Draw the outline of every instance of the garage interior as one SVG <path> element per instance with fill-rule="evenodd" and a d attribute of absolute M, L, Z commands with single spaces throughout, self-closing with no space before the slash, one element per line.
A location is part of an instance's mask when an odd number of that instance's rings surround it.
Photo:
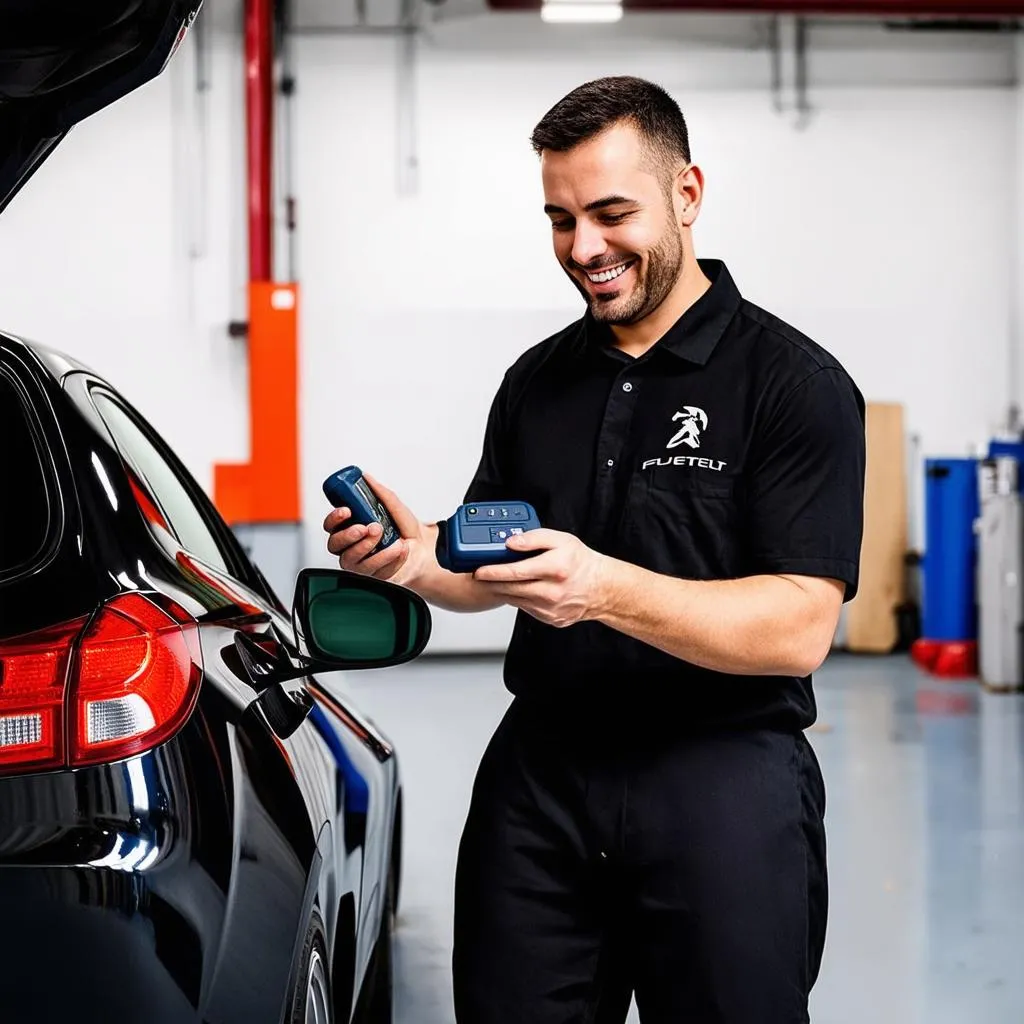
<path fill-rule="evenodd" d="M 505 370 L 521 352 L 581 315 L 578 300 L 553 258 L 530 131 L 543 112 L 577 83 L 608 74 L 634 74 L 659 82 L 681 103 L 709 187 L 696 236 L 698 255 L 725 259 L 745 296 L 794 324 L 838 357 L 868 399 L 868 467 L 861 594 L 845 610 L 832 655 L 814 679 L 820 718 L 808 733 L 827 781 L 831 903 L 824 967 L 811 1001 L 816 1024 L 1014 1024 L 1024 1017 L 1024 672 L 1021 643 L 1024 345 L 1024 3 L 993 0 L 789 0 L 735 3 L 465 0 L 209 0 L 165 73 L 75 129 L 4 215 L 0 246 L 6 329 L 50 343 L 97 367 L 144 412 L 212 497 L 287 605 L 300 567 L 338 565 L 325 549 L 323 478 L 354 462 L 393 488 L 424 521 L 445 519 L 461 500 L 477 462 L 489 405 Z M 477 760 L 508 702 L 500 667 L 515 613 L 507 609 L 470 616 L 435 610 L 428 652 L 410 666 L 348 676 L 343 686 L 396 743 L 407 782 L 403 900 L 396 940 L 396 1019 L 404 1024 L 451 1024 L 451 891 L 456 849 Z"/>

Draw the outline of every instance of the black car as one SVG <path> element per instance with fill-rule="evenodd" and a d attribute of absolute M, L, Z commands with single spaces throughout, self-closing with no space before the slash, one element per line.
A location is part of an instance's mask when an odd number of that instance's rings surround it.
<path fill-rule="evenodd" d="M 289 614 L 196 482 L 138 411 L 102 378 L 65 355 L 0 333 L 0 914 L 0 1020 L 3 1024 L 200 1022 L 386 1024 L 391 1021 L 391 929 L 398 897 L 402 844 L 401 780 L 393 746 L 351 703 L 331 671 L 395 665 L 420 654 L 429 636 L 430 614 L 420 597 L 393 585 L 337 570 L 302 570 Z M 0 209 L 73 123 L 158 72 L 195 12 L 195 3 L 176 0 L 109 0 L 67 6 L 68 22 L 45 22 L 46 0 L 0 0 Z"/>
<path fill-rule="evenodd" d="M 388 741 L 319 670 L 393 665 L 417 656 L 429 637 L 429 611 L 414 593 L 340 570 L 303 570 L 291 618 L 194 480 L 138 412 L 104 380 L 66 357 L 0 334 L 0 800 L 0 1004 L 4 1023 L 49 1021 L 105 1022 L 391 1022 L 390 933 L 398 895 L 402 830 L 401 787 L 395 752 Z"/>

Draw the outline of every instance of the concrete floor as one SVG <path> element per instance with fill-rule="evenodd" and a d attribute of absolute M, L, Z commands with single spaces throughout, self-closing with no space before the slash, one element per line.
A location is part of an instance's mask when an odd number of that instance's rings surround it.
<path fill-rule="evenodd" d="M 821 762 L 827 786 L 831 908 L 824 968 L 811 1000 L 813 1024 L 1020 1024 L 1024 1017 L 1024 697 L 986 694 L 976 684 L 940 682 L 922 675 L 904 658 L 859 658 L 838 654 L 816 675 L 820 723 L 809 734 Z M 406 858 L 396 957 L 396 1020 L 401 1024 L 452 1024 L 450 974 L 452 882 L 457 844 L 478 758 L 507 704 L 499 659 L 423 659 L 405 668 L 347 676 L 346 685 L 357 703 L 389 733 L 399 748 L 406 789 Z"/>

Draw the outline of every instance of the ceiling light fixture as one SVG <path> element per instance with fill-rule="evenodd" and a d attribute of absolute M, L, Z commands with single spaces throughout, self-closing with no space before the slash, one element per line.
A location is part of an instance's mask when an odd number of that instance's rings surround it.
<path fill-rule="evenodd" d="M 615 23 L 623 17 L 623 8 L 621 0 L 545 0 L 541 9 L 541 16 L 544 21 L 550 23 Z"/>

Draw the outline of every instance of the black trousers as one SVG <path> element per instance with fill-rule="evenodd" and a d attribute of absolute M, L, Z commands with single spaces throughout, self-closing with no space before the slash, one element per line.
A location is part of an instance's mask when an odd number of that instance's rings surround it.
<path fill-rule="evenodd" d="M 650 728 L 614 721 L 583 725 L 554 717 L 514 701 L 489 744 L 480 765 L 459 853 L 456 884 L 453 974 L 457 1024 L 623 1024 L 634 992 L 643 1024 L 797 1024 L 808 1020 L 807 1000 L 821 961 L 827 914 L 823 779 L 805 736 L 761 730 L 686 737 L 664 720 Z"/>

